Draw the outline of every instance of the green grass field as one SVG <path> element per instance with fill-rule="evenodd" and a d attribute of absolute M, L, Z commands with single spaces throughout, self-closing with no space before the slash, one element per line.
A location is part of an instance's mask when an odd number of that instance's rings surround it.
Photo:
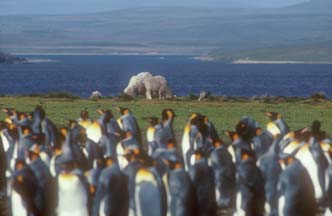
<path fill-rule="evenodd" d="M 303 99 L 291 102 L 269 103 L 261 101 L 230 101 L 226 102 L 216 101 L 207 101 L 203 102 L 189 101 L 158 101 L 160 100 L 147 101 L 143 99 L 128 101 L 123 101 L 115 99 L 104 99 L 97 101 L 79 99 L 75 100 L 65 99 L 47 99 L 23 97 L 5 97 L 0 99 L 0 108 L 13 107 L 20 111 L 31 112 L 37 104 L 44 107 L 49 118 L 58 126 L 65 126 L 68 120 L 78 118 L 81 109 L 87 108 L 92 118 L 98 118 L 97 109 L 111 109 L 117 118 L 120 114 L 114 109 L 118 106 L 122 106 L 130 108 L 137 118 L 143 133 L 148 125 L 143 119 L 143 117 L 159 116 L 163 108 L 173 108 L 177 116 L 174 122 L 174 126 L 177 138 L 180 139 L 185 124 L 189 115 L 193 112 L 199 112 L 208 116 L 220 133 L 224 130 L 233 130 L 235 125 L 241 117 L 247 115 L 255 118 L 264 128 L 268 120 L 264 113 L 267 111 L 275 111 L 281 113 L 291 129 L 298 129 L 309 125 L 314 120 L 320 120 L 322 123 L 322 129 L 326 130 L 330 134 L 332 131 L 332 101 L 327 100 L 316 102 L 311 99 Z M 0 113 L 0 119 L 5 118 L 4 113 Z"/>

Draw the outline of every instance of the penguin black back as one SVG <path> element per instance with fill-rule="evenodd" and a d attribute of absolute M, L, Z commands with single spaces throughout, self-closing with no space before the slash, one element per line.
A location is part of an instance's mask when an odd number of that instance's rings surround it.
<path fill-rule="evenodd" d="M 206 159 L 202 158 L 197 160 L 197 153 L 196 154 L 196 161 L 194 165 L 190 167 L 189 174 L 191 179 L 194 186 L 197 199 L 198 210 L 201 216 L 212 216 L 217 214 L 217 208 L 215 200 L 215 192 L 214 173 L 212 168 L 208 166 Z M 201 157 L 203 153 L 198 153 Z"/>
<path fill-rule="evenodd" d="M 216 191 L 216 199 L 218 207 L 222 209 L 230 208 L 234 207 L 235 201 L 235 192 L 236 182 L 235 178 L 236 170 L 235 165 L 232 160 L 232 157 L 224 144 L 217 146 L 215 148 L 210 154 L 209 159 L 211 163 L 211 167 L 213 168 L 215 181 Z M 215 141 L 215 143 L 217 142 L 219 141 Z"/>
<path fill-rule="evenodd" d="M 102 172 L 100 176 L 97 190 L 94 201 L 93 208 L 93 215 L 98 216 L 100 212 L 104 212 L 104 214 L 109 216 L 113 215 L 124 216 L 128 215 L 129 201 L 129 194 L 127 184 L 127 178 L 125 174 L 121 172 L 117 165 L 115 164 L 105 168 Z"/>
<path fill-rule="evenodd" d="M 283 171 L 280 176 L 278 184 L 279 200 L 279 214 L 287 216 L 311 216 L 315 215 L 316 211 L 316 205 L 314 187 L 309 175 L 307 171 L 299 161 L 292 157 L 290 157 L 285 159 L 287 167 Z"/>
<path fill-rule="evenodd" d="M 238 170 L 237 179 L 237 203 L 241 205 L 237 205 L 237 211 L 244 211 L 246 215 L 251 216 L 257 216 L 264 215 L 265 193 L 264 184 L 264 180 L 261 172 L 256 165 L 256 162 L 253 155 L 253 152 L 245 150 L 241 152 L 241 156 L 242 156 L 241 160 L 237 165 L 237 172 Z"/>
<path fill-rule="evenodd" d="M 169 172 L 167 176 L 168 186 L 170 193 L 168 199 L 170 199 L 170 203 L 168 211 L 170 212 L 171 216 L 192 216 L 199 215 L 197 209 L 197 200 L 195 192 L 194 187 L 188 174 L 183 168 L 179 168 L 181 169 L 176 169 Z"/>
<path fill-rule="evenodd" d="M 281 136 L 279 136 L 274 139 L 269 151 L 261 156 L 258 161 L 258 166 L 262 173 L 264 178 L 266 200 L 268 208 L 266 209 L 265 209 L 268 214 L 272 216 L 274 215 L 278 215 L 278 195 L 277 186 L 279 177 L 282 171 L 279 162 L 278 151 L 278 147 L 281 140 Z"/>

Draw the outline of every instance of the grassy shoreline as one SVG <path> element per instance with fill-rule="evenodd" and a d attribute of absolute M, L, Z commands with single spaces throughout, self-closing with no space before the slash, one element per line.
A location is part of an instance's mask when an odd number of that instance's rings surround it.
<path fill-rule="evenodd" d="M 143 119 L 143 117 L 155 116 L 159 117 L 163 108 L 173 108 L 177 116 L 174 122 L 174 127 L 177 138 L 180 142 L 183 129 L 189 115 L 193 112 L 199 112 L 208 116 L 215 125 L 220 135 L 223 130 L 233 130 L 235 125 L 241 117 L 247 115 L 256 119 L 264 129 L 268 120 L 264 114 L 267 111 L 275 111 L 281 113 L 291 129 L 295 130 L 309 125 L 314 120 L 320 120 L 322 123 L 322 129 L 327 131 L 329 134 L 332 133 L 332 126 L 331 122 L 332 116 L 332 101 L 326 100 L 303 99 L 287 102 L 267 102 L 263 100 L 249 100 L 209 101 L 205 101 L 201 102 L 180 100 L 166 101 L 137 99 L 128 101 L 121 100 L 117 98 L 108 98 L 95 101 L 84 99 L 71 99 L 27 97 L 0 97 L 0 108 L 11 107 L 15 107 L 18 111 L 31 112 L 36 105 L 41 105 L 46 111 L 48 117 L 58 126 L 65 126 L 69 119 L 76 119 L 79 115 L 81 109 L 87 108 L 91 118 L 98 118 L 97 109 L 110 109 L 117 118 L 119 114 L 115 109 L 116 106 L 122 106 L 130 108 L 137 118 L 139 124 L 144 134 L 148 125 Z M 4 113 L 0 113 L 0 120 L 5 117 Z"/>

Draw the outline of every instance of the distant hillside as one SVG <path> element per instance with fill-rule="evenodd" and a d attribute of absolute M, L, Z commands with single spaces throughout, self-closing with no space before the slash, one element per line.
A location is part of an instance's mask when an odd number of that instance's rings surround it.
<path fill-rule="evenodd" d="M 310 1 L 290 6 L 287 8 L 295 11 L 307 12 L 316 13 L 329 13 L 331 16 L 332 12 L 332 0 L 310 0 Z"/>
<path fill-rule="evenodd" d="M 233 52 L 223 52 L 222 50 L 218 50 L 214 51 L 211 55 L 217 60 L 228 62 L 232 62 L 238 60 L 264 61 L 285 61 L 308 62 L 332 62 L 332 41 L 324 43 L 319 43 L 303 45 L 268 47 L 244 50 Z"/>
<path fill-rule="evenodd" d="M 331 40 L 332 30 L 332 15 L 324 13 L 295 13 L 300 10 L 286 8 L 278 9 L 219 9 L 197 8 L 178 8 L 148 8 L 132 9 L 90 14 L 66 16 L 0 16 L 0 34 L 1 48 L 7 52 L 18 53 L 37 53 L 106 54 L 187 54 L 198 55 L 211 53 L 215 50 L 223 50 L 223 53 L 231 53 L 243 50 L 251 50 L 263 47 L 294 46 L 303 46 Z"/>
<path fill-rule="evenodd" d="M 23 63 L 27 63 L 27 60 L 24 58 L 19 57 L 9 54 L 0 52 L 0 64 L 12 64 Z"/>

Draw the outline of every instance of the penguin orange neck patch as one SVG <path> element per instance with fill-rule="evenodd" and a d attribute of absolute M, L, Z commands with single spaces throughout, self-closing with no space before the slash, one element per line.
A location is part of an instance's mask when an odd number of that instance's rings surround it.
<path fill-rule="evenodd" d="M 245 161 L 249 159 L 249 155 L 247 154 L 243 154 L 242 156 L 242 160 L 244 160 Z"/>

